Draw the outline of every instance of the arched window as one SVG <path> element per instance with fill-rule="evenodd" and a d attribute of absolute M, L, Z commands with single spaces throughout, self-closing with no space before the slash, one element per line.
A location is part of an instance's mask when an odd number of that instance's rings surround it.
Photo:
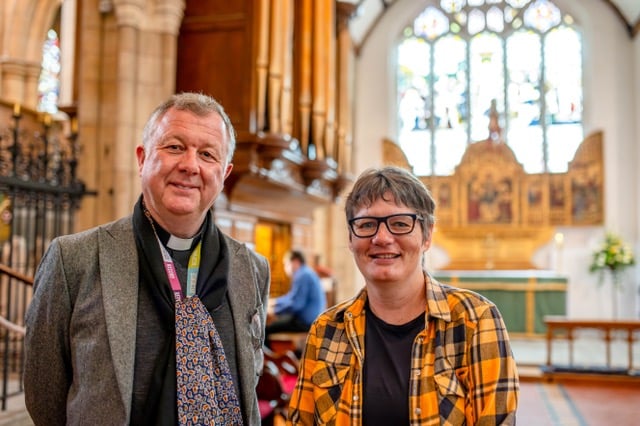
<path fill-rule="evenodd" d="M 397 51 L 398 77 L 397 85 L 399 122 L 398 141 L 418 175 L 452 175 L 468 144 L 489 138 L 501 139 L 509 145 L 527 173 L 564 172 L 583 138 L 582 113 L 582 40 L 571 16 L 563 13 L 549 0 L 440 0 L 440 7 L 428 6 L 405 30 Z"/>
<path fill-rule="evenodd" d="M 54 114 L 58 111 L 58 101 L 60 93 L 60 78 L 59 76 L 61 68 L 61 55 L 59 39 L 56 30 L 50 29 L 47 34 L 47 38 L 43 46 L 42 68 L 38 84 L 38 110 Z"/>

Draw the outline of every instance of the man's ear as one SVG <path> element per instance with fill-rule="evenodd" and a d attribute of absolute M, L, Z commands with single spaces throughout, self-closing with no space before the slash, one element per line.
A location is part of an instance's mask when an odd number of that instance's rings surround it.
<path fill-rule="evenodd" d="M 229 163 L 226 167 L 225 173 L 224 175 L 224 179 L 226 179 L 230 174 L 233 168 L 233 163 Z"/>
<path fill-rule="evenodd" d="M 139 175 L 142 171 L 142 169 L 145 159 L 146 159 L 146 155 L 144 147 L 142 145 L 138 145 L 135 151 L 137 160 Z"/>

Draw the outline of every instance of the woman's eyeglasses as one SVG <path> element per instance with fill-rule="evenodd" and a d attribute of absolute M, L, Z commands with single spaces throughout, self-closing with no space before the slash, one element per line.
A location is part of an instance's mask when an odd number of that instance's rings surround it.
<path fill-rule="evenodd" d="M 420 215 L 408 214 L 396 214 L 383 217 L 367 216 L 353 218 L 348 221 L 351 230 L 356 237 L 363 238 L 372 237 L 376 235 L 379 229 L 380 223 L 384 223 L 391 234 L 396 235 L 403 235 L 411 233 L 415 227 L 416 219 L 423 220 Z"/>

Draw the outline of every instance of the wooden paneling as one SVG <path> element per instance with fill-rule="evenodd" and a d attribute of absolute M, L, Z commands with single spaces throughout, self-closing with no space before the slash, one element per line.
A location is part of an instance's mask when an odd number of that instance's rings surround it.
<path fill-rule="evenodd" d="M 188 2 L 178 41 L 178 67 L 176 77 L 176 91 L 199 91 L 213 96 L 223 104 L 237 130 L 251 130 L 251 119 L 254 109 L 251 102 L 253 84 L 252 61 L 254 49 L 252 29 L 253 20 L 251 2 L 245 1 L 205 1 L 193 0 Z"/>
<path fill-rule="evenodd" d="M 222 232 L 238 240 L 246 243 L 253 248 L 255 248 L 255 230 L 257 219 L 253 216 L 233 213 L 226 211 L 220 211 L 216 210 L 215 215 L 215 219 L 216 223 Z"/>

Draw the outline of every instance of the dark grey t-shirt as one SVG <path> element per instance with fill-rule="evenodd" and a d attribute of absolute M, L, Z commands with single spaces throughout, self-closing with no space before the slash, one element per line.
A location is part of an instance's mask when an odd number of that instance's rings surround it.
<path fill-rule="evenodd" d="M 425 328 L 425 314 L 423 313 L 413 320 L 403 325 L 392 325 L 375 316 L 367 306 L 366 317 L 364 374 L 363 383 L 363 425 L 368 426 L 409 425 L 409 382 L 411 363 L 411 353 L 413 342 L 418 333 Z"/>

